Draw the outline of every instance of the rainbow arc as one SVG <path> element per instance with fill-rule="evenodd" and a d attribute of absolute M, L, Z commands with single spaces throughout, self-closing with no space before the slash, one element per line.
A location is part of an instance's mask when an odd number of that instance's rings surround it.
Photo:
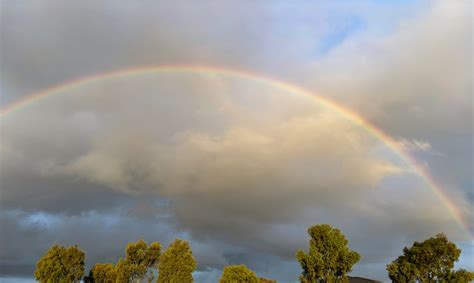
<path fill-rule="evenodd" d="M 333 101 L 297 86 L 289 83 L 246 71 L 213 66 L 195 65 L 162 65 L 160 66 L 151 66 L 132 68 L 97 74 L 64 83 L 31 95 L 23 99 L 6 106 L 0 110 L 0 119 L 12 112 L 18 111 L 39 100 L 58 95 L 67 90 L 79 88 L 88 85 L 101 81 L 115 79 L 125 77 L 138 76 L 151 73 L 176 73 L 215 74 L 227 76 L 264 83 L 291 93 L 310 97 L 315 100 L 323 106 L 333 110 L 354 123 L 362 127 L 373 136 L 381 141 L 396 154 L 414 170 L 432 190 L 447 209 L 454 220 L 471 236 L 469 224 L 464 219 L 462 212 L 458 209 L 456 204 L 451 200 L 441 186 L 436 183 L 434 179 L 425 168 L 418 163 L 397 141 L 358 114 L 340 105 Z"/>

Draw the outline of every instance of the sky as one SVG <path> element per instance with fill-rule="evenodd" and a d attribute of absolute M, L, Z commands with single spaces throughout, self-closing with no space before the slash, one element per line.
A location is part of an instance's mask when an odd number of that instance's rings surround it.
<path fill-rule="evenodd" d="M 123 71 L 121 75 L 90 81 L 14 107 L 0 116 L 0 279 L 4 282 L 32 282 L 35 263 L 52 244 L 77 245 L 86 252 L 86 268 L 97 262 L 115 262 L 124 255 L 126 243 L 137 240 L 159 241 L 165 246 L 178 237 L 189 241 L 198 263 L 195 282 L 216 282 L 226 264 L 245 264 L 261 276 L 284 282 L 296 282 L 301 271 L 294 252 L 308 247 L 307 227 L 327 222 L 345 233 L 351 248 L 363 256 L 350 275 L 387 280 L 385 266 L 402 253 L 403 247 L 443 232 L 463 250 L 458 266 L 474 270 L 474 220 L 472 56 L 472 1 L 201 1 L 198 6 L 185 1 L 82 1 L 68 2 L 47 0 L 27 1 L 2 0 L 0 8 L 0 104 L 3 109 L 47 89 L 75 80 L 121 70 L 137 70 L 145 66 L 195 65 L 200 68 L 149 72 Z M 320 102 L 323 98 L 356 114 L 386 134 L 431 176 L 450 203 L 440 197 L 416 168 L 372 132 L 333 107 Z M 274 82 L 284 82 L 306 90 L 311 95 L 304 95 Z"/>

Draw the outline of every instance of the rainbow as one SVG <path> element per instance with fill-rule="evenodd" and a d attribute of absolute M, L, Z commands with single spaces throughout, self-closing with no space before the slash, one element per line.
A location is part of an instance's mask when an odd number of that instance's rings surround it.
<path fill-rule="evenodd" d="M 144 66 L 96 74 L 84 77 L 74 80 L 49 88 L 37 93 L 30 95 L 23 99 L 7 105 L 0 109 L 0 119 L 6 115 L 24 108 L 41 99 L 53 96 L 61 93 L 66 90 L 78 88 L 101 81 L 133 76 L 139 76 L 148 73 L 170 73 L 181 72 L 201 74 L 206 73 L 224 75 L 267 84 L 273 87 L 297 94 L 310 97 L 315 100 L 323 106 L 333 110 L 340 114 L 347 119 L 362 127 L 373 136 L 380 140 L 395 153 L 417 173 L 445 206 L 453 218 L 467 233 L 472 238 L 468 222 L 464 219 L 463 214 L 457 206 L 446 194 L 442 188 L 434 179 L 424 167 L 418 164 L 416 160 L 394 139 L 356 113 L 320 95 L 318 95 L 302 88 L 283 81 L 242 70 L 202 65 L 162 65 L 158 66 Z"/>

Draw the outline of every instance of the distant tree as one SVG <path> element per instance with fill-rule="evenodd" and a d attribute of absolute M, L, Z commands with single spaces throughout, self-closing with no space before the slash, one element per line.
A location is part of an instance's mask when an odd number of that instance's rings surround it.
<path fill-rule="evenodd" d="M 116 275 L 116 280 L 119 282 L 140 282 L 145 279 L 149 281 L 153 281 L 153 269 L 156 269 L 160 257 L 161 245 L 159 242 L 154 242 L 149 245 L 143 240 L 140 240 L 136 242 L 132 242 L 127 245 L 125 259 L 120 259 L 115 267 Z"/>
<path fill-rule="evenodd" d="M 260 281 L 256 274 L 244 265 L 232 265 L 224 267 L 223 273 L 221 277 L 219 282 L 222 283 L 233 283 L 237 282 L 248 283 L 259 283 Z"/>
<path fill-rule="evenodd" d="M 87 282 L 94 283 L 116 283 L 117 273 L 114 265 L 110 263 L 98 263 L 94 265 L 90 271 L 89 275 L 87 278 Z M 86 278 L 84 280 L 86 283 Z"/>
<path fill-rule="evenodd" d="M 196 269 L 196 262 L 192 254 L 192 252 L 188 242 L 183 240 L 177 239 L 171 243 L 165 252 L 161 255 L 158 267 L 159 270 L 157 283 L 184 283 L 193 282 L 192 272 Z"/>
<path fill-rule="evenodd" d="M 405 247 L 403 250 L 403 255 L 400 256 L 390 264 L 387 265 L 388 274 L 390 279 L 396 282 L 469 282 L 474 280 L 474 273 L 462 269 L 457 271 L 453 271 L 454 264 L 458 259 L 461 253 L 454 243 L 448 241 L 447 237 L 443 234 L 439 234 L 422 242 L 414 242 L 413 246 L 409 248 Z"/>
<path fill-rule="evenodd" d="M 295 255 L 303 270 L 299 280 L 304 283 L 327 282 L 348 282 L 346 274 L 351 271 L 353 265 L 360 259 L 360 255 L 356 251 L 351 251 L 348 247 L 348 242 L 343 234 L 337 229 L 332 228 L 329 224 L 311 226 L 307 231 L 311 238 L 309 242 L 309 252 L 298 251 Z"/>
<path fill-rule="evenodd" d="M 59 245 L 53 245 L 41 259 L 37 263 L 35 273 L 35 277 L 37 281 L 46 283 L 55 282 L 74 282 L 72 283 L 80 282 L 84 272 L 84 266 L 85 254 L 77 246 L 73 246 L 66 248 Z"/>

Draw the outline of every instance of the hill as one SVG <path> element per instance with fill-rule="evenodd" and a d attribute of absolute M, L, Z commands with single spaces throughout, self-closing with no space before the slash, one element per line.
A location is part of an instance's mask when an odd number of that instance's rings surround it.
<path fill-rule="evenodd" d="M 381 281 L 374 280 L 360 277 L 354 277 L 348 276 L 349 280 L 350 283 L 381 283 Z"/>

